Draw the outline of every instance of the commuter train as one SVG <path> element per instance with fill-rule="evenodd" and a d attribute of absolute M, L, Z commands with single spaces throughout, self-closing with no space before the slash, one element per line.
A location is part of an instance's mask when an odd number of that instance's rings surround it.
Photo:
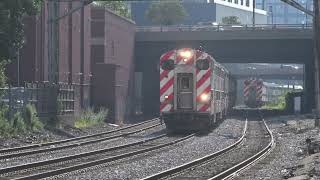
<path fill-rule="evenodd" d="M 263 104 L 262 95 L 263 97 L 264 90 L 263 92 L 264 85 L 262 80 L 253 79 L 249 79 L 244 81 L 244 91 L 243 89 L 244 101 L 245 105 L 251 108 L 257 108 L 262 106 Z"/>
<path fill-rule="evenodd" d="M 182 48 L 169 51 L 161 55 L 160 60 L 160 117 L 165 124 L 167 129 L 172 132 L 186 131 L 190 130 L 194 131 L 201 130 L 209 130 L 219 120 L 225 118 L 234 100 L 229 98 L 234 98 L 235 90 L 235 82 L 228 71 L 211 56 L 207 53 L 200 50 L 189 48 Z"/>

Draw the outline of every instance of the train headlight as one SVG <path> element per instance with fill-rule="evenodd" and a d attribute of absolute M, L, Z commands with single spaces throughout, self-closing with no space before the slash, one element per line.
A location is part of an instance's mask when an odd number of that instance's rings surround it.
<path fill-rule="evenodd" d="M 186 51 L 181 51 L 180 54 L 181 56 L 187 59 L 188 59 L 192 56 L 192 52 L 188 50 L 184 50 Z"/>
<path fill-rule="evenodd" d="M 170 97 L 167 95 L 165 95 L 164 98 L 167 99 Z"/>
<path fill-rule="evenodd" d="M 203 93 L 203 95 L 202 93 L 200 97 L 201 101 L 206 102 L 209 100 L 209 95 L 207 93 Z"/>

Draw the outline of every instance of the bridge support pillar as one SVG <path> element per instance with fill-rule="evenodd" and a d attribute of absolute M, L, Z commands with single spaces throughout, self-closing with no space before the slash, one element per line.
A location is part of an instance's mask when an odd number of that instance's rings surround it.
<path fill-rule="evenodd" d="M 302 112 L 305 113 L 309 113 L 313 111 L 311 110 L 315 108 L 315 71 L 314 64 L 312 63 L 313 61 L 310 62 L 305 64 L 304 67 L 304 94 L 303 107 Z"/>

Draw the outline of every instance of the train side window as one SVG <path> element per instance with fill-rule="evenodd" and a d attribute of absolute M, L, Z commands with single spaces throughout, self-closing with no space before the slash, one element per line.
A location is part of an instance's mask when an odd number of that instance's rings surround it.
<path fill-rule="evenodd" d="M 220 100 L 220 92 L 217 91 L 216 94 L 216 100 Z"/>
<path fill-rule="evenodd" d="M 201 60 L 197 60 L 196 65 L 197 68 L 201 70 L 207 70 L 209 67 L 209 60 L 205 59 L 199 59 Z"/>
<path fill-rule="evenodd" d="M 188 77 L 182 77 L 181 82 L 181 88 L 184 89 L 189 89 L 190 88 L 189 79 Z"/>

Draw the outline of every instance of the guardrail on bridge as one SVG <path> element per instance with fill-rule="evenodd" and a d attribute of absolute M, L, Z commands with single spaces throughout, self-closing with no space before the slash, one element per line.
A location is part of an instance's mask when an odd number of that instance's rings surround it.
<path fill-rule="evenodd" d="M 139 32 L 161 32 L 182 31 L 215 31 L 219 32 L 230 31 L 271 31 L 292 30 L 296 30 L 301 31 L 308 30 L 312 30 L 312 25 L 310 24 L 257 24 L 253 25 L 251 24 L 248 24 L 244 25 L 186 25 L 164 26 L 137 26 L 136 31 Z"/>

